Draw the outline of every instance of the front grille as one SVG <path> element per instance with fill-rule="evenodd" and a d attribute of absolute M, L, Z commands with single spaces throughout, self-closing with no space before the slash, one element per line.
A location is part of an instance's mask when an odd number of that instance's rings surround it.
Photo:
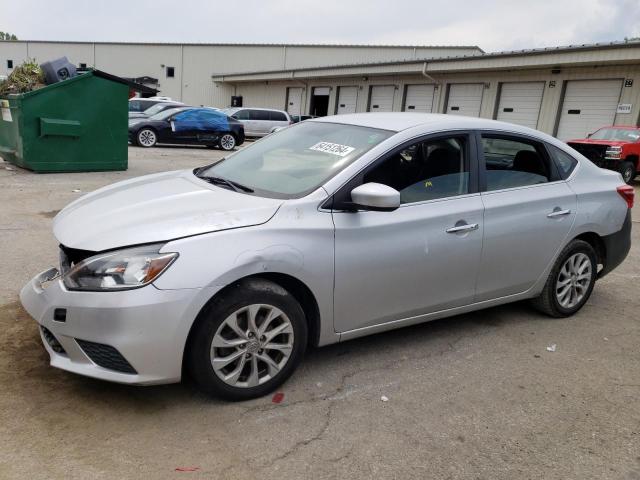
<path fill-rule="evenodd" d="M 569 147 L 570 146 L 589 159 L 595 163 L 602 162 L 605 158 L 605 153 L 609 147 L 609 145 L 592 144 L 576 143 L 569 143 Z"/>
<path fill-rule="evenodd" d="M 66 352 L 62 346 L 50 330 L 43 326 L 41 326 L 41 330 L 44 338 L 47 343 L 53 351 L 59 354 L 66 354 Z"/>
<path fill-rule="evenodd" d="M 137 374 L 137 372 L 121 354 L 112 346 L 76 339 L 76 341 L 87 356 L 97 365 L 107 369 L 129 374 Z"/>

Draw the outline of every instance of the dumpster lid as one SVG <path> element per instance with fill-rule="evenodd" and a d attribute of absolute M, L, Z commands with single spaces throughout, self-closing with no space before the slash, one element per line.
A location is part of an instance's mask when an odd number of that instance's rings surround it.
<path fill-rule="evenodd" d="M 97 69 L 90 69 L 93 73 L 96 76 L 127 85 L 132 89 L 145 94 L 150 94 L 155 95 L 160 91 L 158 90 L 122 77 L 119 77 Z"/>

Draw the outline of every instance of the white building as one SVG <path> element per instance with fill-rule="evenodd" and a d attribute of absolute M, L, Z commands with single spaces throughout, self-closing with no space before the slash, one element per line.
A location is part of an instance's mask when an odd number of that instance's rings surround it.
<path fill-rule="evenodd" d="M 43 61 L 66 55 L 72 62 L 95 67 L 120 76 L 156 78 L 162 94 L 196 105 L 228 106 L 232 96 L 241 96 L 244 106 L 269 107 L 288 110 L 292 113 L 331 114 L 371 111 L 400 111 L 433 112 L 494 118 L 533 127 L 564 139 L 581 137 L 601 126 L 613 124 L 636 125 L 640 123 L 640 42 L 624 42 L 485 54 L 479 47 L 317 45 L 149 44 L 89 43 L 0 41 L 0 75 L 10 73 L 9 60 L 15 66 L 28 57 Z"/>

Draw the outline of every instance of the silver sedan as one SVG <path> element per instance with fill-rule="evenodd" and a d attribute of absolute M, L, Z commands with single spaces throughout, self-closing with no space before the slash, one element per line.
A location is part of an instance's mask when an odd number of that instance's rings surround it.
<path fill-rule="evenodd" d="M 22 304 L 37 321 L 53 366 L 84 375 L 127 384 L 176 383 L 187 371 L 204 391 L 230 399 L 246 399 L 270 393 L 293 373 L 306 349 L 527 298 L 541 312 L 558 318 L 576 314 L 588 300 L 597 280 L 619 265 L 629 252 L 633 191 L 617 173 L 600 169 L 565 144 L 538 131 L 499 122 L 455 116 L 389 113 L 348 115 L 309 120 L 269 136 L 215 164 L 188 171 L 168 172 L 125 181 L 93 192 L 68 205 L 54 220 L 54 234 L 60 245 L 61 264 L 36 276 L 21 292 Z"/>

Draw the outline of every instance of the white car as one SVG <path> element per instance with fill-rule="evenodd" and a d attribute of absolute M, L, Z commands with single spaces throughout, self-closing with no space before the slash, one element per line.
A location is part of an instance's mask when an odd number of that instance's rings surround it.
<path fill-rule="evenodd" d="M 305 121 L 273 134 L 215 164 L 192 170 L 161 173 L 124 181 L 89 194 L 71 203 L 55 217 L 53 231 L 61 249 L 61 264 L 38 275 L 22 289 L 20 297 L 25 308 L 37 321 L 53 366 L 95 378 L 129 384 L 177 383 L 187 371 L 204 391 L 230 399 L 246 399 L 269 393 L 290 376 L 308 346 L 320 346 L 447 316 L 525 299 L 550 316 L 563 317 L 577 313 L 588 299 L 597 280 L 621 263 L 629 251 L 634 188 L 624 184 L 619 173 L 603 170 L 557 139 L 524 127 L 467 117 L 402 113 L 344 115 Z"/>
<path fill-rule="evenodd" d="M 263 137 L 273 132 L 275 128 L 281 128 L 286 127 L 294 123 L 292 119 L 287 112 L 280 110 L 261 108 L 246 108 L 239 107 L 235 108 L 226 108 L 221 111 L 243 123 L 245 130 L 245 135 L 249 137 Z"/>

